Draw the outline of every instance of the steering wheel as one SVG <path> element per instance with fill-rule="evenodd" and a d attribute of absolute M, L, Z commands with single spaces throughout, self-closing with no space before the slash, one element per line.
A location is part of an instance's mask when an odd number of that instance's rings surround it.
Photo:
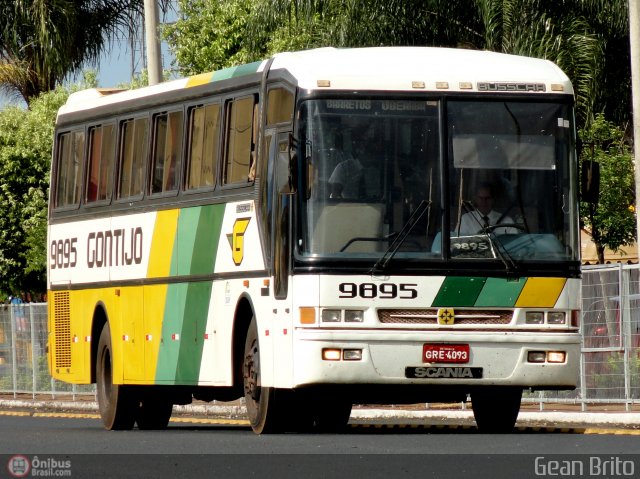
<path fill-rule="evenodd" d="M 524 225 L 513 223 L 500 223 L 498 224 L 490 225 L 483 227 L 480 231 L 481 233 L 487 231 L 492 232 L 497 229 L 500 228 L 514 228 L 519 230 L 522 232 L 526 232 L 526 227 L 525 229 Z"/>

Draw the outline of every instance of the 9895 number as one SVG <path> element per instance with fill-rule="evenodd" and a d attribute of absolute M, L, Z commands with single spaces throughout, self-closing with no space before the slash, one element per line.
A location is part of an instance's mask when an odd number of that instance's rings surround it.
<path fill-rule="evenodd" d="M 408 284 L 382 283 L 378 284 L 374 283 L 339 283 L 340 298 L 353 298 L 358 297 L 368 299 L 376 298 L 385 299 L 392 299 L 396 298 L 405 299 L 412 299 L 416 298 L 418 294 L 417 289 L 417 284 Z"/>
<path fill-rule="evenodd" d="M 53 240 L 50 245 L 50 265 L 51 269 L 72 268 L 76 266 L 77 262 L 77 238 L 69 238 L 67 239 Z"/>

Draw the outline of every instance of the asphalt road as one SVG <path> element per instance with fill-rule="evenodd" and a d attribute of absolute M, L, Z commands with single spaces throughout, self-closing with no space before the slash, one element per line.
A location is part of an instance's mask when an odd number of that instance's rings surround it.
<path fill-rule="evenodd" d="M 16 477 L 6 473 L 14 465 L 21 466 L 28 463 L 41 469 L 49 467 L 50 476 L 64 477 L 63 471 L 69 469 L 72 477 L 281 477 L 348 477 L 352 478 L 439 477 L 473 478 L 494 477 L 552 477 L 556 467 L 573 465 L 574 477 L 603 476 L 592 472 L 614 472 L 615 466 L 621 474 L 609 474 L 605 477 L 626 477 L 632 467 L 634 476 L 640 475 L 640 436 L 634 430 L 622 435 L 619 431 L 595 430 L 591 433 L 568 433 L 527 430 L 510 434 L 489 436 L 477 433 L 474 428 L 391 427 L 380 424 L 351 427 L 343 434 L 290 434 L 257 436 L 240 420 L 205 420 L 201 418 L 174 418 L 166 431 L 104 431 L 98 419 L 78 413 L 57 417 L 61 413 L 14 413 L 24 415 L 0 415 L 0 462 L 0 477 Z"/>

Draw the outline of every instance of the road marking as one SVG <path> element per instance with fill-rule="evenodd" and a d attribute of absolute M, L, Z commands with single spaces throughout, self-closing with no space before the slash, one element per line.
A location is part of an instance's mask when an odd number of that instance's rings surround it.
<path fill-rule="evenodd" d="M 31 412 L 19 411 L 0 411 L 0 416 L 31 416 L 32 414 Z"/>
<path fill-rule="evenodd" d="M 640 430 L 634 429 L 618 429 L 596 428 L 584 428 L 584 434 L 589 434 L 612 435 L 640 435 Z"/>
<path fill-rule="evenodd" d="M 71 418 L 94 419 L 100 419 L 100 415 L 93 413 L 69 413 L 49 412 L 45 412 L 41 413 L 35 412 L 32 417 L 46 417 L 67 418 Z"/>
<path fill-rule="evenodd" d="M 205 418 L 181 417 L 172 417 L 169 422 L 176 423 L 189 423 L 204 424 L 227 425 L 236 425 L 249 426 L 250 424 L 249 420 L 239 419 L 227 419 Z"/>

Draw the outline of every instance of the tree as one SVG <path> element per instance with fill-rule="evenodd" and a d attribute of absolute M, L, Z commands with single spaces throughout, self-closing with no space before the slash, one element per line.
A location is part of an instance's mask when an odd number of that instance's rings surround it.
<path fill-rule="evenodd" d="M 133 27 L 134 21 L 143 11 L 143 0 L 0 0 L 0 14 L 3 20 L 0 30 L 0 87 L 7 93 L 22 97 L 27 104 L 41 93 L 52 90 L 58 85 L 89 66 L 96 64 L 105 48 L 119 35 L 125 36 Z M 167 9 L 169 0 L 161 0 L 162 9 Z"/>
<path fill-rule="evenodd" d="M 582 152 L 582 160 L 596 161 L 600 166 L 600 192 L 598 204 L 582 204 L 582 220 L 590 232 L 596 248 L 599 263 L 604 263 L 604 252 L 607 247 L 615 252 L 622 246 L 631 245 L 635 240 L 636 230 L 635 207 L 635 187 L 633 158 L 631 148 L 624 138 L 624 131 L 612 122 L 606 120 L 603 114 L 598 114 L 593 122 L 579 133 L 585 146 Z"/>
<path fill-rule="evenodd" d="M 258 35 L 249 35 L 248 30 L 254 27 L 249 23 L 253 17 L 257 18 L 256 9 L 263 7 L 268 8 L 267 3 L 257 3 L 251 0 L 179 0 L 179 10 L 182 16 L 175 23 L 164 25 L 163 36 L 175 55 L 178 71 L 183 75 L 192 75 L 258 60 L 278 52 L 304 49 L 320 45 L 329 41 L 325 33 L 327 26 L 319 15 L 314 15 L 309 19 L 291 17 L 291 23 L 274 22 L 267 28 L 261 28 Z"/>
<path fill-rule="evenodd" d="M 244 63 L 252 60 L 243 46 L 243 41 L 247 26 L 251 2 L 250 0 L 179 0 L 179 9 L 182 17 L 173 24 L 164 25 L 163 35 L 174 52 L 180 73 L 184 75 L 192 75 L 219 69 L 239 63 Z"/>
<path fill-rule="evenodd" d="M 260 0 L 253 9 L 246 34 L 252 52 L 257 53 L 263 38 L 283 25 L 290 25 L 295 33 L 301 24 L 314 25 L 313 46 L 353 47 L 383 45 L 423 45 L 474 48 L 549 59 L 559 65 L 570 77 L 575 87 L 580 125 L 589 124 L 596 112 L 605 111 L 608 116 L 621 123 L 629 118 L 630 92 L 628 15 L 626 2 L 605 2 L 600 0 L 426 0 L 419 2 L 408 0 Z"/>
<path fill-rule="evenodd" d="M 50 161 L 56 112 L 65 101 L 69 92 L 61 87 L 52 92 L 44 93 L 31 100 L 29 111 L 18 107 L 9 107 L 0 112 L 0 175 L 3 179 L 0 189 L 0 292 L 33 291 L 41 292 L 45 290 L 47 204 Z"/>

